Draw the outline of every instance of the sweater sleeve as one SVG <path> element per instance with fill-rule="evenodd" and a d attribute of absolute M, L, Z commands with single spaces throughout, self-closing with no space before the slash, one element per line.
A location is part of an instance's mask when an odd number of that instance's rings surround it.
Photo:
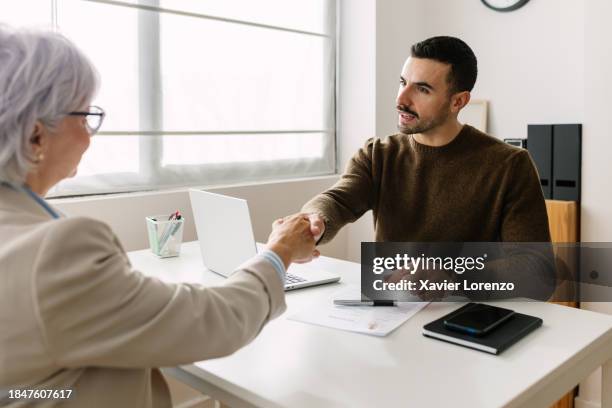
<path fill-rule="evenodd" d="M 370 138 L 365 144 L 352 158 L 349 162 L 344 173 L 335 185 L 313 198 L 303 206 L 302 212 L 317 213 L 321 215 L 325 222 L 325 232 L 317 244 L 322 244 L 330 241 L 344 225 L 355 221 L 372 208 L 374 199 L 374 181 L 372 169 L 372 161 L 374 139 Z"/>
<path fill-rule="evenodd" d="M 511 293 L 495 296 L 482 292 L 475 296 L 468 296 L 476 300 L 505 297 L 523 297 L 547 301 L 556 288 L 556 272 L 545 203 L 537 172 L 527 151 L 522 149 L 512 157 L 512 162 L 509 168 L 509 181 L 505 196 L 505 200 L 501 222 L 501 238 L 504 255 L 497 259 L 488 261 L 484 273 L 465 274 L 466 281 L 477 282 L 511 282 L 515 288 Z"/>
<path fill-rule="evenodd" d="M 550 242 L 550 235 L 546 207 L 537 172 L 527 151 L 521 149 L 515 155 L 510 171 L 510 182 L 506 192 L 501 224 L 501 240 L 505 242 Z"/>
<path fill-rule="evenodd" d="M 104 366 L 109 367 L 145 367 L 172 366 L 230 354 L 251 341 L 268 321 L 282 313 L 285 307 L 283 287 L 277 273 L 269 262 L 261 257 L 256 257 L 244 264 L 220 286 L 211 287 L 189 284 L 170 284 L 134 271 L 115 236 L 106 224 L 86 218 L 75 217 L 59 221 L 47 234 L 39 250 L 35 264 L 35 293 L 41 329 L 49 351 L 58 367 Z"/>

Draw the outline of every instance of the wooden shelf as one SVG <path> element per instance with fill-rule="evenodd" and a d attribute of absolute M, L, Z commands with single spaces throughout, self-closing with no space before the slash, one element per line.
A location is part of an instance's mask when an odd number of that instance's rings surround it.
<path fill-rule="evenodd" d="M 546 204 L 552 243 L 570 243 L 579 242 L 580 238 L 579 233 L 579 206 L 577 202 L 571 201 L 546 200 Z M 575 257 L 577 252 L 571 249 L 556 248 L 555 253 L 558 271 L 569 270 L 577 271 L 576 265 L 578 261 Z M 559 304 L 571 307 L 578 307 L 578 302 L 565 301 L 569 298 L 568 293 L 574 290 L 575 286 L 573 283 L 576 279 L 570 278 L 567 284 L 561 285 L 553 295 L 553 299 L 563 299 L 563 301 L 553 301 L 553 303 Z M 573 408 L 577 388 L 575 388 L 554 404 L 551 408 Z M 571 265 L 567 269 L 565 265 Z"/>
<path fill-rule="evenodd" d="M 568 243 L 573 242 L 579 242 L 579 215 L 578 211 L 579 207 L 578 203 L 573 201 L 546 200 L 546 204 L 551 235 L 552 242 Z"/>

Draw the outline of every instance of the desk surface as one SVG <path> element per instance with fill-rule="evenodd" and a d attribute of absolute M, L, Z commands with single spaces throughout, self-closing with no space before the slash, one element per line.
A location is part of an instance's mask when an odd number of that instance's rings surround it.
<path fill-rule="evenodd" d="M 287 292 L 288 311 L 279 318 L 269 323 L 254 341 L 231 356 L 192 364 L 168 370 L 171 374 L 233 407 L 246 406 L 280 407 L 395 407 L 399 406 L 430 407 L 457 407 L 544 406 L 552 403 L 594 370 L 612 358 L 612 316 L 540 302 L 501 302 L 495 303 L 543 319 L 543 326 L 500 355 L 496 356 L 427 338 L 421 334 L 421 326 L 461 306 L 456 303 L 432 303 L 388 336 L 381 338 L 331 329 L 287 320 L 287 316 L 324 300 L 344 285 L 361 281 L 359 264 L 323 257 L 305 267 L 320 268 L 338 273 L 342 278 L 340 283 Z M 212 285 L 223 281 L 222 277 L 204 269 L 197 242 L 183 244 L 181 256 L 177 258 L 159 259 L 147 250 L 131 252 L 129 256 L 135 268 L 148 275 L 172 282 L 194 282 Z"/>

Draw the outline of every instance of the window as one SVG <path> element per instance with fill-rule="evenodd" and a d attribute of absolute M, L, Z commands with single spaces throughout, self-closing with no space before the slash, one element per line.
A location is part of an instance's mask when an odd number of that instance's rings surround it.
<path fill-rule="evenodd" d="M 107 111 L 106 121 L 83 158 L 76 177 L 62 182 L 51 192 L 55 196 L 139 190 L 183 185 L 228 183 L 329 174 L 335 171 L 335 112 L 336 0 L 121 0 L 73 0 L 33 1 L 5 2 L 0 19 L 12 25 L 50 24 L 76 43 L 91 59 L 101 75 L 101 87 L 94 103 Z"/>

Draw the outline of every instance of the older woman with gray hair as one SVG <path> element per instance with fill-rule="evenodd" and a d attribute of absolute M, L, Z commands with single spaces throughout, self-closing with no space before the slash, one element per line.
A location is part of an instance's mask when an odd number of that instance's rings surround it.
<path fill-rule="evenodd" d="M 89 60 L 64 37 L 55 33 L 10 29 L 0 25 L 0 323 L 0 405 L 21 406 L 34 396 L 49 398 L 46 402 L 68 407 L 171 407 L 168 388 L 160 371 L 154 367 L 171 366 L 230 354 L 251 341 L 267 322 L 285 309 L 283 282 L 286 267 L 292 262 L 307 261 L 318 254 L 314 248 L 316 231 L 302 214 L 275 223 L 265 252 L 244 263 L 223 285 L 215 287 L 164 283 L 133 270 L 117 238 L 108 225 L 90 218 L 62 216 L 43 197 L 56 183 L 75 174 L 79 162 L 104 118 L 103 110 L 90 106 L 96 88 L 97 75 Z M 28 390 L 58 391 L 43 395 Z"/>

